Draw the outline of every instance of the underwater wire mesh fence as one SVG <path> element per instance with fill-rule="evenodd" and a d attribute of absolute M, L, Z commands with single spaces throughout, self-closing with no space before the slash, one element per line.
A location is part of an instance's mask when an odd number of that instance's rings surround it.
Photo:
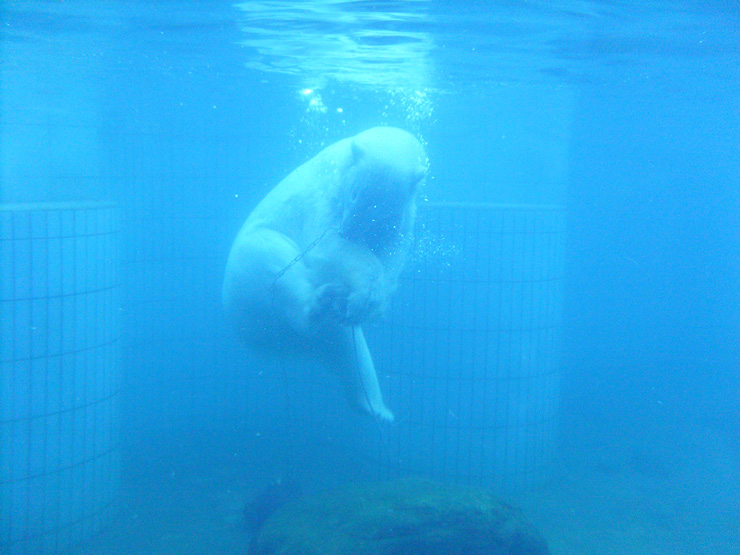
<path fill-rule="evenodd" d="M 500 491 L 533 488 L 548 481 L 557 449 L 565 229 L 564 210 L 557 206 L 461 204 L 431 204 L 420 207 L 417 229 L 417 249 L 402 277 L 389 311 L 384 317 L 364 327 L 387 405 L 396 414 L 393 425 L 376 427 L 363 415 L 348 424 L 346 410 L 338 403 L 331 376 L 298 371 L 288 374 L 288 433 L 298 437 L 296 445 L 313 434 L 315 442 L 359 456 L 361 463 L 351 466 L 373 480 L 411 475 L 492 487 Z"/>
<path fill-rule="evenodd" d="M 382 476 L 413 474 L 509 489 L 532 487 L 546 482 L 556 454 L 558 424 L 565 230 L 564 210 L 559 206 L 525 205 L 439 204 L 427 206 L 420 211 L 418 256 L 403 277 L 388 317 L 377 325 L 370 339 L 389 405 L 394 408 L 399 423 L 389 431 L 385 449 L 370 448 L 368 455 L 376 460 Z"/>
<path fill-rule="evenodd" d="M 118 216 L 116 207 L 102 203 L 50 203 L 40 204 L 0 205 L 0 552 L 10 555 L 43 554 L 61 551 L 99 531 L 117 510 L 119 501 L 120 455 L 118 434 L 119 370 L 119 322 Z"/>

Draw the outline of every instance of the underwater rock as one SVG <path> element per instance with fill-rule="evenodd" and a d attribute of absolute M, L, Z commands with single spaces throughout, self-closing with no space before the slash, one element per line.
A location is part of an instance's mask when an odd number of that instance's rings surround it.
<path fill-rule="evenodd" d="M 416 479 L 349 486 L 289 502 L 267 519 L 251 543 L 249 555 L 398 555 L 403 554 L 426 555 L 549 555 L 546 540 L 524 518 L 521 511 L 498 500 L 485 490 L 437 483 Z"/>
<path fill-rule="evenodd" d="M 244 513 L 245 522 L 250 533 L 254 534 L 264 523 L 267 519 L 271 516 L 283 505 L 302 496 L 302 490 L 300 484 L 291 480 L 277 480 L 262 489 L 251 499 L 245 504 Z"/>

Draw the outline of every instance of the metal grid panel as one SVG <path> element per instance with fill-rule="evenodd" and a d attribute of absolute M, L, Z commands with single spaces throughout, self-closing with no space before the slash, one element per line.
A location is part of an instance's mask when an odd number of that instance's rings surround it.
<path fill-rule="evenodd" d="M 346 479 L 379 479 L 413 475 L 491 487 L 501 491 L 521 491 L 547 482 L 556 455 L 558 426 L 565 229 L 564 213 L 560 207 L 507 205 L 448 204 L 425 206 L 419 212 L 416 252 L 405 271 L 387 316 L 364 326 L 386 402 L 397 418 L 391 426 L 376 426 L 366 417 L 349 410 L 340 395 L 336 377 L 325 371 L 310 371 L 302 364 L 286 373 L 286 440 L 302 466 L 319 457 L 326 460 L 325 468 L 334 468 L 340 451 L 354 459 Z"/>
<path fill-rule="evenodd" d="M 119 486 L 118 404 L 119 392 L 119 346 L 118 225 L 115 207 L 105 204 L 56 204 L 0 205 L 0 552 L 9 554 L 54 553 L 92 535 L 102 527 L 116 509 Z"/>
<path fill-rule="evenodd" d="M 371 346 L 389 406 L 395 411 L 398 422 L 387 432 L 382 449 L 368 448 L 385 477 L 408 473 L 517 490 L 546 482 L 555 455 L 558 413 L 565 227 L 564 214 L 560 207 L 450 204 L 424 207 L 419 216 L 420 242 L 418 257 L 402 280 L 388 317 L 370 330 Z"/>

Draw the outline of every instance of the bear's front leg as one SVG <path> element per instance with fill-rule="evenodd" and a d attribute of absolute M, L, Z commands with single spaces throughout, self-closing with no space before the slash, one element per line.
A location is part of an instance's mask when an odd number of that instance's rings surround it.
<path fill-rule="evenodd" d="M 375 284 L 355 289 L 346 284 L 338 283 L 327 283 L 318 287 L 315 292 L 314 299 L 309 309 L 312 314 L 312 318 L 318 321 L 325 320 L 331 320 L 347 326 L 357 326 L 379 311 L 383 301 Z"/>
<path fill-rule="evenodd" d="M 310 307 L 317 319 L 327 318 L 348 326 L 356 326 L 379 313 L 387 299 L 389 292 L 385 286 L 384 268 L 380 261 L 369 249 L 338 237 L 331 237 L 306 257 L 306 267 L 315 288 L 314 297 Z"/>

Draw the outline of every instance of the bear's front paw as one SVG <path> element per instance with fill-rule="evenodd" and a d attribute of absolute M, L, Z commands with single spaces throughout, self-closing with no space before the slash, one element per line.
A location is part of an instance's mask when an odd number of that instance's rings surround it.
<path fill-rule="evenodd" d="M 361 324 L 379 311 L 381 304 L 381 298 L 376 289 L 370 289 L 361 291 L 353 291 L 349 296 L 347 300 L 347 305 L 344 322 L 347 325 L 355 326 Z"/>
<path fill-rule="evenodd" d="M 332 283 L 323 285 L 318 288 L 313 302 L 309 309 L 313 320 L 333 320 L 343 325 L 352 326 L 359 325 L 379 310 L 380 306 L 380 296 L 373 290 L 353 291 L 344 285 Z"/>
<path fill-rule="evenodd" d="M 329 283 L 318 287 L 315 293 L 314 299 L 311 305 L 308 309 L 312 320 L 322 321 L 329 320 L 342 322 L 346 319 L 349 294 L 349 290 L 344 286 L 339 284 Z"/>

